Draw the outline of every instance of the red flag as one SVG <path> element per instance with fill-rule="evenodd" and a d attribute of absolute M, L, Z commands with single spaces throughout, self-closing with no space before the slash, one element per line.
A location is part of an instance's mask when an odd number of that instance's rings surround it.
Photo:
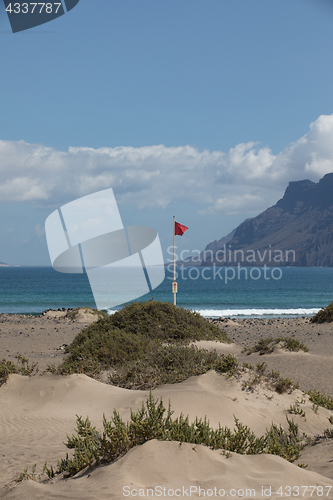
<path fill-rule="evenodd" d="M 175 222 L 175 235 L 179 235 L 182 236 L 184 232 L 189 228 L 177 222 Z"/>

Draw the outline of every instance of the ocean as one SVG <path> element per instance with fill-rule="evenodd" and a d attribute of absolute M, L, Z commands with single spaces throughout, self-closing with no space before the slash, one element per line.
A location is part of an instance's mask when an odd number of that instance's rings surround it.
<path fill-rule="evenodd" d="M 272 269 L 254 268 L 241 269 L 233 268 L 177 268 L 178 276 L 177 305 L 197 311 L 205 317 L 227 317 L 236 318 L 259 317 L 265 318 L 310 316 L 333 301 L 333 268 L 287 268 L 275 269 L 272 275 Z M 95 307 L 93 295 L 86 275 L 57 273 L 52 267 L 0 267 L 0 313 L 11 313 L 38 314 L 47 309 L 70 308 L 81 306 Z M 166 268 L 166 278 L 160 286 L 136 300 L 147 300 L 151 299 L 172 302 L 172 272 Z"/>

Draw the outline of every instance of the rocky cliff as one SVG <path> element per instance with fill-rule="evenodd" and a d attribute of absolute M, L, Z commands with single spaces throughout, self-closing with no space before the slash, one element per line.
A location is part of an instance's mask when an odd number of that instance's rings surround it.
<path fill-rule="evenodd" d="M 290 182 L 282 199 L 256 217 L 246 220 L 236 228 L 235 232 L 224 239 L 209 244 L 201 255 L 201 265 L 210 265 L 214 263 L 218 265 L 245 265 L 256 266 L 265 264 L 271 266 L 333 266 L 333 173 L 327 174 L 317 183 L 306 180 Z"/>

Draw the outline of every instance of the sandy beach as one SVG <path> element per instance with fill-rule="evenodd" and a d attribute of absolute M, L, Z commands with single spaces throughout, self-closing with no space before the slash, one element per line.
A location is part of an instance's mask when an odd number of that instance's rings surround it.
<path fill-rule="evenodd" d="M 38 317 L 0 314 L 0 357 L 14 360 L 19 353 L 38 365 L 38 373 L 30 378 L 12 374 L 0 388 L 0 434 L 1 438 L 0 499 L 103 499 L 145 496 L 184 496 L 201 497 L 206 490 L 206 496 L 231 496 L 246 496 L 243 490 L 253 489 L 255 498 L 281 498 L 278 489 L 287 495 L 289 487 L 315 486 L 314 495 L 308 490 L 300 490 L 299 496 L 306 498 L 321 496 L 321 487 L 326 487 L 323 497 L 333 498 L 333 439 L 320 438 L 315 445 L 306 447 L 298 461 L 292 464 L 275 455 L 239 455 L 233 452 L 228 459 L 218 450 L 183 443 L 152 441 L 131 450 L 115 463 L 78 474 L 75 478 L 64 479 L 60 477 L 46 484 L 32 480 L 12 482 L 25 468 L 37 463 L 37 472 L 41 472 L 44 462 L 56 466 L 57 460 L 65 456 L 67 449 L 63 443 L 74 431 L 77 415 L 87 416 L 101 430 L 103 413 L 110 418 L 115 407 L 125 420 L 129 418 L 130 410 L 139 408 L 149 395 L 148 391 L 128 390 L 101 383 L 84 375 L 59 376 L 48 374 L 41 375 L 48 365 L 58 363 L 64 357 L 64 346 L 69 344 L 79 331 L 95 319 L 92 315 L 82 314 L 74 320 L 65 317 L 65 312 L 53 311 Z M 274 422 L 286 428 L 287 409 L 297 401 L 301 401 L 306 417 L 292 415 L 300 430 L 311 437 L 321 435 L 325 429 L 333 427 L 327 419 L 333 413 L 323 408 L 314 411 L 312 403 L 302 391 L 315 389 L 333 396 L 333 324 L 311 324 L 307 318 L 295 319 L 265 319 L 233 320 L 221 318 L 213 321 L 226 330 L 233 343 L 199 342 L 202 347 L 213 348 L 220 352 L 234 354 L 241 363 L 266 362 L 269 369 L 279 370 L 282 376 L 299 382 L 301 387 L 290 394 L 279 394 L 259 385 L 254 391 L 244 390 L 242 376 L 229 379 L 212 371 L 177 384 L 158 387 L 153 392 L 154 398 L 162 397 L 166 405 L 170 399 L 175 417 L 181 413 L 189 415 L 191 421 L 197 417 L 207 417 L 213 427 L 223 426 L 234 427 L 234 416 L 247 425 L 259 436 Z M 260 338 L 293 336 L 309 347 L 309 352 L 291 352 L 278 348 L 272 353 L 261 356 L 257 353 L 249 355 L 243 352 L 243 347 L 252 347 Z M 297 463 L 308 464 L 306 468 L 297 467 Z"/>

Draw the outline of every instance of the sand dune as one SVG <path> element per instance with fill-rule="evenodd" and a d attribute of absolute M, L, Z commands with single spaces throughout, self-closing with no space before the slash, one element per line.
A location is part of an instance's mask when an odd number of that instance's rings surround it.
<path fill-rule="evenodd" d="M 238 356 L 239 361 L 246 361 L 255 365 L 259 361 L 265 361 L 270 369 L 279 370 L 284 377 L 289 377 L 295 381 L 299 381 L 303 390 L 317 389 L 333 397 L 333 374 L 332 369 L 333 347 L 333 323 L 310 323 L 308 318 L 279 318 L 275 319 L 253 319 L 239 320 L 232 325 L 224 320 L 213 320 L 213 323 L 218 324 L 221 328 L 226 330 L 229 336 L 237 346 L 251 347 L 261 339 L 271 337 L 293 337 L 308 346 L 310 352 L 287 353 L 280 350 L 268 355 L 260 356 L 257 352 L 249 356 L 245 354 Z"/>
<path fill-rule="evenodd" d="M 94 425 L 101 430 L 103 412 L 109 419 L 115 407 L 126 421 L 129 417 L 131 408 L 135 411 L 146 399 L 149 391 L 134 391 L 107 385 L 82 375 L 63 377 L 47 374 L 42 376 L 24 377 L 13 375 L 0 388 L 0 500 L 70 499 L 97 500 L 126 498 L 124 487 L 152 496 L 145 488 L 164 487 L 171 490 L 180 489 L 186 498 L 192 485 L 191 496 L 197 498 L 199 486 L 206 491 L 217 489 L 225 489 L 225 496 L 254 497 L 253 492 L 247 494 L 246 489 L 255 489 L 255 498 L 286 498 L 289 493 L 288 486 L 295 487 L 290 496 L 306 498 L 333 498 L 333 488 L 328 496 L 328 488 L 310 490 L 300 489 L 298 494 L 296 486 L 333 486 L 333 439 L 320 439 L 316 445 L 305 448 L 299 461 L 309 465 L 305 470 L 276 456 L 268 455 L 246 456 L 233 454 L 227 459 L 219 450 L 213 451 L 205 447 L 176 443 L 151 441 L 140 447 L 135 448 L 115 463 L 91 470 L 69 479 L 58 477 L 51 483 L 44 484 L 29 480 L 17 484 L 12 482 L 27 466 L 30 473 L 33 464 L 37 463 L 37 472 L 41 472 L 44 463 L 56 465 L 58 459 L 65 456 L 67 449 L 63 443 L 74 431 L 77 415 L 88 416 Z M 209 419 L 212 427 L 223 426 L 234 427 L 234 416 L 260 436 L 273 422 L 287 428 L 286 414 L 299 424 L 300 431 L 312 437 L 323 433 L 324 429 L 333 427 L 327 419 L 332 413 L 322 408 L 316 413 L 307 397 L 299 390 L 280 395 L 263 386 L 254 387 L 253 392 L 241 389 L 243 382 L 249 375 L 245 370 L 236 378 L 229 379 L 214 372 L 191 378 L 179 384 L 162 386 L 153 391 L 154 397 L 162 397 L 166 407 L 170 398 L 175 417 L 184 412 L 193 420 L 196 416 Z M 197 345 L 226 354 L 234 354 L 240 362 L 256 363 L 265 361 L 270 369 L 279 370 L 282 376 L 300 382 L 300 390 L 314 389 L 333 395 L 332 370 L 333 340 L 333 325 L 312 325 L 305 319 L 289 320 L 262 320 L 220 321 L 235 343 L 202 342 Z M 95 318 L 84 315 L 73 320 L 66 318 L 63 312 L 51 312 L 38 318 L 2 315 L 0 322 L 0 356 L 12 359 L 19 353 L 38 363 L 39 369 L 44 369 L 47 364 L 60 361 L 64 355 L 63 345 L 71 343 L 77 332 Z M 278 349 L 272 355 L 242 354 L 242 346 L 251 346 L 261 338 L 291 335 L 307 344 L 310 349 L 308 353 L 293 353 Z M 298 400 L 306 416 L 288 414 L 287 409 Z M 173 492 L 154 490 L 154 496 L 171 497 Z"/>
<path fill-rule="evenodd" d="M 202 341 L 194 343 L 199 347 L 207 349 L 214 349 L 218 352 L 224 354 L 231 354 L 235 355 L 240 363 L 246 362 L 255 366 L 258 361 L 260 363 L 265 362 L 270 372 L 272 370 L 279 371 L 283 377 L 288 377 L 295 382 L 299 382 L 302 389 L 306 391 L 316 389 L 333 396 L 333 374 L 332 370 L 333 348 L 333 339 L 327 338 L 320 350 L 309 343 L 310 351 L 308 352 L 301 351 L 293 352 L 277 347 L 273 353 L 262 355 L 258 353 L 247 354 L 242 352 L 242 346 L 235 344 L 226 344 L 210 341 Z M 330 341 L 329 346 L 327 341 Z"/>
<path fill-rule="evenodd" d="M 127 485 L 137 488 L 163 486 L 173 489 L 181 487 L 200 486 L 204 488 L 254 488 L 259 491 L 264 484 L 273 488 L 300 485 L 333 485 L 333 481 L 308 470 L 304 470 L 278 457 L 270 456 L 240 456 L 234 453 L 228 460 L 218 451 L 199 446 L 153 441 L 133 450 L 116 463 L 92 471 L 78 479 L 57 480 L 54 484 L 39 484 L 33 481 L 24 481 L 10 491 L 7 484 L 28 465 L 38 464 L 41 469 L 45 461 L 56 465 L 58 458 L 64 457 L 67 450 L 63 443 L 66 439 L 66 434 L 72 434 L 75 426 L 76 415 L 89 416 L 93 424 L 101 428 L 103 412 L 110 418 L 115 407 L 124 419 L 128 419 L 131 409 L 137 409 L 146 399 L 149 391 L 134 391 L 103 384 L 83 375 L 75 375 L 63 377 L 48 374 L 43 376 L 25 377 L 14 375 L 0 388 L 0 417 L 2 462 L 0 472 L 3 489 L 1 499 L 47 499 L 124 498 L 122 488 Z M 234 427 L 234 415 L 260 436 L 272 422 L 286 426 L 286 409 L 297 400 L 308 399 L 299 391 L 281 395 L 266 389 L 249 392 L 242 390 L 242 380 L 229 379 L 212 371 L 198 377 L 193 377 L 179 384 L 163 386 L 152 392 L 156 398 L 162 396 L 166 406 L 169 398 L 176 417 L 182 412 L 191 418 L 208 416 L 212 426 L 220 425 Z M 298 422 L 301 430 L 311 436 L 322 433 L 329 426 L 328 416 L 332 413 L 321 408 L 317 414 L 312 410 L 312 403 L 306 401 L 302 406 L 307 418 L 293 415 L 294 420 Z"/>
<path fill-rule="evenodd" d="M 278 349 L 276 353 L 262 356 L 256 353 L 249 356 L 238 356 L 240 362 L 245 361 L 251 363 L 255 366 L 257 362 L 266 362 L 268 366 L 269 370 L 278 370 L 285 377 L 290 377 L 294 382 L 298 381 L 302 389 L 306 391 L 316 389 L 326 394 L 333 396 L 333 384 L 332 355 L 323 355 L 300 352 L 282 352 Z M 319 379 L 322 382 L 318 383 Z"/>
<path fill-rule="evenodd" d="M 40 484 L 30 481 L 23 482 L 5 496 L 6 500 L 31 500 L 40 499 L 51 500 L 55 499 L 88 500 L 94 499 L 105 500 L 139 496 L 158 497 L 189 496 L 196 498 L 207 496 L 223 497 L 280 498 L 279 491 L 287 494 L 299 492 L 301 498 L 314 498 L 311 492 L 327 494 L 333 485 L 333 481 L 313 472 L 303 470 L 277 456 L 269 455 L 245 456 L 234 454 L 227 458 L 217 450 L 213 451 L 203 446 L 194 446 L 190 444 L 181 444 L 174 442 L 161 442 L 153 440 L 130 451 L 116 463 L 80 475 L 76 478 L 59 481 L 55 484 Z M 311 489 L 304 488 L 311 485 Z"/>

